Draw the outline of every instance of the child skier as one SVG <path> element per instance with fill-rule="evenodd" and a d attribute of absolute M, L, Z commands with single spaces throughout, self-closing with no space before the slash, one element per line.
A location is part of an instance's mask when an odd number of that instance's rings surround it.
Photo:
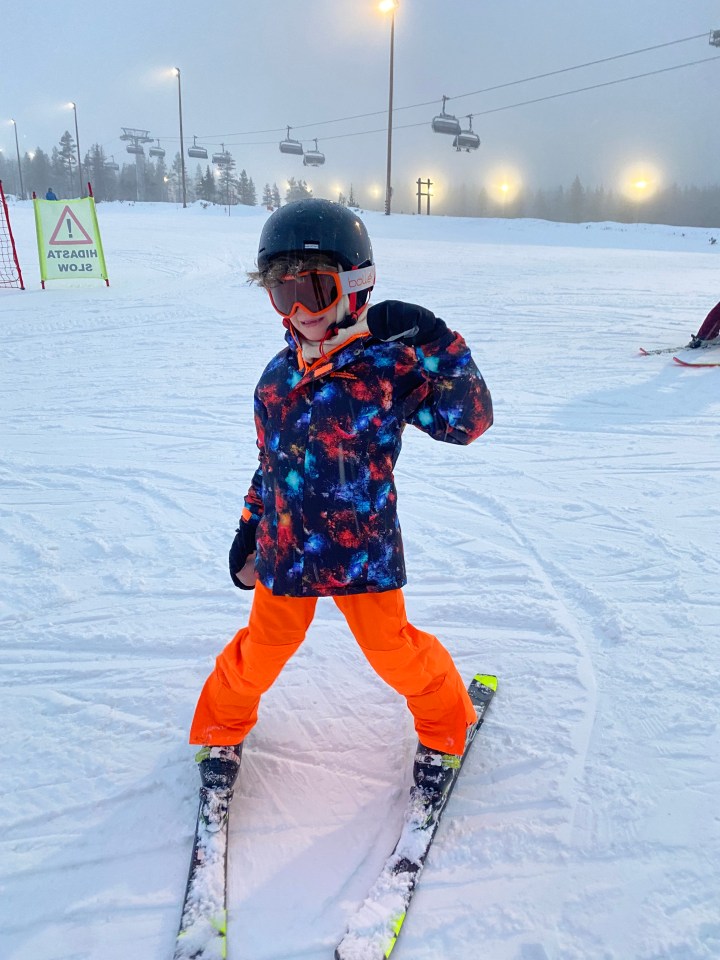
<path fill-rule="evenodd" d="M 203 786 L 231 788 L 237 775 L 243 741 L 256 722 L 260 698 L 304 639 L 319 597 L 332 596 L 374 671 L 407 700 L 424 754 L 415 764 L 415 779 L 430 789 L 443 789 L 443 778 L 464 751 L 466 729 L 477 719 L 463 682 L 451 658 L 438 639 L 407 622 L 402 589 L 406 579 L 393 473 L 406 423 L 445 443 L 470 444 L 492 424 L 491 397 L 463 339 L 426 308 L 396 300 L 367 307 L 375 276 L 371 244 L 363 221 L 347 207 L 317 198 L 288 204 L 272 213 L 260 236 L 257 272 L 249 276 L 268 291 L 271 304 L 284 321 L 286 347 L 269 362 L 256 388 L 254 404 L 259 458 L 229 557 L 231 579 L 237 587 L 255 590 L 249 621 L 223 650 L 199 697 L 189 742 L 204 745 L 198 756 Z"/>

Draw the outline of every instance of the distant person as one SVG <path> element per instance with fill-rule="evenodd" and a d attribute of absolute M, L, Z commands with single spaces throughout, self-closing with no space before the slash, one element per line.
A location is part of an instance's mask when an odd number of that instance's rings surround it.
<path fill-rule="evenodd" d="M 692 336 L 690 344 L 688 346 L 692 348 L 699 348 L 707 345 L 709 341 L 715 341 L 720 334 L 720 302 L 711 309 L 697 333 Z"/>
<path fill-rule="evenodd" d="M 47 200 L 55 201 L 58 199 L 52 188 L 53 187 L 49 187 L 46 193 L 45 198 Z"/>

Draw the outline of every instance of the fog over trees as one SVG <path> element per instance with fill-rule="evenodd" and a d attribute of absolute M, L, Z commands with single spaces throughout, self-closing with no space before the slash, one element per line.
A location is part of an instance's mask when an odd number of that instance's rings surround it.
<path fill-rule="evenodd" d="M 620 192 L 600 186 L 585 186 L 577 176 L 571 184 L 550 189 L 520 190 L 513 199 L 493 195 L 485 188 L 469 188 L 466 183 L 449 184 L 441 199 L 432 199 L 431 213 L 475 217 L 535 218 L 563 222 L 641 222 L 720 228 L 720 185 L 702 186 L 672 184 L 645 198 L 629 199 Z M 93 143 L 82 160 L 82 185 L 90 181 L 96 201 L 161 202 L 182 203 L 181 156 L 177 153 L 168 165 L 164 156 L 150 157 L 143 153 L 127 163 L 107 154 L 101 145 Z M 244 168 L 239 171 L 230 151 L 225 151 L 223 164 L 186 162 L 186 200 L 229 205 L 262 205 L 273 210 L 285 202 L 314 194 L 305 180 L 289 176 L 282 193 L 277 184 L 265 181 L 259 195 L 252 175 Z M 50 186 L 59 199 L 79 196 L 80 184 L 74 136 L 67 129 L 49 151 L 39 147 L 21 157 L 24 193 L 28 198 L 34 192 L 42 198 Z M 20 195 L 17 159 L 0 152 L 0 175 L 7 195 Z M 351 184 L 348 196 L 340 193 L 327 198 L 357 207 Z M 399 210 L 395 212 L 415 213 L 416 209 Z M 422 210 L 424 215 L 427 202 L 423 199 Z"/>

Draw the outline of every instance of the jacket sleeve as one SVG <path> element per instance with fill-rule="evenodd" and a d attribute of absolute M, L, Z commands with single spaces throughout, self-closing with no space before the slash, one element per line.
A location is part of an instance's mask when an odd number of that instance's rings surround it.
<path fill-rule="evenodd" d="M 493 421 L 492 400 L 486 384 L 471 355 L 469 348 L 460 334 L 447 329 L 439 339 L 414 348 L 417 361 L 416 371 L 420 372 L 423 381 L 405 397 L 405 421 L 440 441 L 463 445 L 471 443 L 489 428 Z"/>
<path fill-rule="evenodd" d="M 241 520 L 245 522 L 257 522 L 262 517 L 264 510 L 262 494 L 262 467 L 264 456 L 264 444 L 266 415 L 265 409 L 256 392 L 254 404 L 259 464 L 252 478 L 250 486 L 245 497 Z"/>

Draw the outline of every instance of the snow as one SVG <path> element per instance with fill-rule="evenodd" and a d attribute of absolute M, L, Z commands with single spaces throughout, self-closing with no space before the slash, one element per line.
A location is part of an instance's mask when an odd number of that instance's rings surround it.
<path fill-rule="evenodd" d="M 707 230 L 631 225 L 459 220 L 368 213 L 379 272 L 375 295 L 424 303 L 465 335 L 494 395 L 494 428 L 469 448 L 451 447 L 409 430 L 396 474 L 410 579 L 406 594 L 412 621 L 441 635 L 465 675 L 497 673 L 499 691 L 448 807 L 395 952 L 396 960 L 715 960 L 720 954 L 720 766 L 717 706 L 719 371 L 681 369 L 667 356 L 638 357 L 638 348 L 684 343 L 717 299 L 718 254 Z M 282 345 L 281 329 L 262 292 L 245 284 L 265 212 L 103 203 L 98 209 L 111 286 L 77 279 L 39 289 L 31 206 L 17 202 L 10 211 L 28 291 L 1 290 L 0 719 L 3 733 L 0 882 L 0 925 L 4 960 L 119 960 L 170 957 L 180 916 L 197 805 L 197 773 L 186 735 L 197 695 L 216 654 L 246 619 L 250 598 L 230 585 L 225 558 L 255 461 L 251 391 L 267 359 Z M 415 742 L 405 705 L 373 676 L 331 601 L 322 601 L 306 643 L 263 701 L 259 722 L 248 741 L 231 814 L 228 955 L 233 960 L 321 960 L 328 957 L 373 883 L 400 830 Z"/>

